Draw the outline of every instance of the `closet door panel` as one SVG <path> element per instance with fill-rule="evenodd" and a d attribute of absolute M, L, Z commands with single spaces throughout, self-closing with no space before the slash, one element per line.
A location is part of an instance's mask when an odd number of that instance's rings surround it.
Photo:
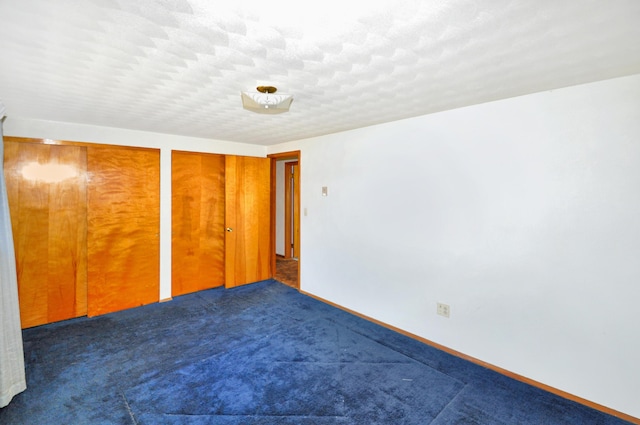
<path fill-rule="evenodd" d="M 227 231 L 225 241 L 225 259 L 225 287 L 233 287 L 267 279 L 272 276 L 270 256 L 271 252 L 270 209 L 270 159 L 253 157 L 226 156 L 225 185 L 225 213 Z"/>
<path fill-rule="evenodd" d="M 22 327 L 26 328 L 48 323 L 49 304 L 48 299 L 48 285 L 49 207 L 49 188 L 47 183 L 24 176 L 22 172 L 25 168 L 35 168 L 48 163 L 50 147 L 42 145 L 5 142 L 5 173 L 12 219 L 12 227 L 16 259 L 20 311 Z"/>
<path fill-rule="evenodd" d="M 22 327 L 25 328 L 86 315 L 86 151 L 85 147 L 53 145 L 5 140 L 5 169 L 15 248 Z"/>
<path fill-rule="evenodd" d="M 173 151 L 172 156 L 172 295 L 176 296 L 224 285 L 224 184 L 225 156 L 221 155 Z"/>
<path fill-rule="evenodd" d="M 87 241 L 88 263 L 88 315 L 93 316 L 148 304 L 159 301 L 159 211 L 160 195 L 159 191 L 160 157 L 157 149 L 102 147 L 87 147 L 88 189 L 88 228 Z"/>
<path fill-rule="evenodd" d="M 71 146 L 51 146 L 51 162 L 55 164 L 66 164 L 72 167 L 76 166 L 79 171 L 76 176 L 51 185 L 49 207 L 50 212 L 49 241 L 49 292 L 48 297 L 50 305 L 49 320 L 54 321 L 87 315 L 87 268 L 86 245 L 87 228 L 86 191 L 86 148 Z M 68 168 L 66 172 L 73 174 L 74 169 Z"/>

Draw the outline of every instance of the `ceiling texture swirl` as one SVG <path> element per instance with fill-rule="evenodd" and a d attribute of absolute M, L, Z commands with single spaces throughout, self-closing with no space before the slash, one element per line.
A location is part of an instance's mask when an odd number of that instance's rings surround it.
<path fill-rule="evenodd" d="M 269 145 L 322 135 L 500 99 L 616 77 L 640 73 L 640 0 L 390 0 L 299 2 L 289 0 L 255 1 L 167 0 L 0 0 L 0 97 L 10 117 L 96 125 L 262 145 Z M 290 111 L 272 116 L 243 110 L 240 93 L 263 85 L 273 86 L 294 98 Z"/>

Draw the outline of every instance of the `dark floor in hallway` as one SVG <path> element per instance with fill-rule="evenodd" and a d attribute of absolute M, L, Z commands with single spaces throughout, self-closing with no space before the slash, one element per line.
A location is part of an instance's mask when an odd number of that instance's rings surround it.
<path fill-rule="evenodd" d="M 290 286 L 294 288 L 299 288 L 298 275 L 298 270 L 299 260 L 291 258 L 286 259 L 281 257 L 276 257 L 276 272 L 274 278 L 285 285 Z"/>

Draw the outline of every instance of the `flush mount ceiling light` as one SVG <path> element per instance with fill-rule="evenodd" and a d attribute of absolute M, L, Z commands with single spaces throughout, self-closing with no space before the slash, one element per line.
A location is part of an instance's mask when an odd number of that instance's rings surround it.
<path fill-rule="evenodd" d="M 284 94 L 275 94 L 278 88 L 271 86 L 259 86 L 256 88 L 257 92 L 243 92 L 241 93 L 243 108 L 257 113 L 270 114 L 275 114 L 287 112 L 293 100 L 293 96 Z"/>

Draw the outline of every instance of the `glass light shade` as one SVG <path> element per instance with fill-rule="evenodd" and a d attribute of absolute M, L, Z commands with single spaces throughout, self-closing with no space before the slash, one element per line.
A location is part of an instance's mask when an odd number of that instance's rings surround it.
<path fill-rule="evenodd" d="M 293 100 L 293 96 L 291 95 L 270 93 L 262 93 L 258 92 L 254 93 L 243 92 L 241 93 L 243 108 L 257 113 L 270 114 L 275 114 L 287 112 Z"/>

